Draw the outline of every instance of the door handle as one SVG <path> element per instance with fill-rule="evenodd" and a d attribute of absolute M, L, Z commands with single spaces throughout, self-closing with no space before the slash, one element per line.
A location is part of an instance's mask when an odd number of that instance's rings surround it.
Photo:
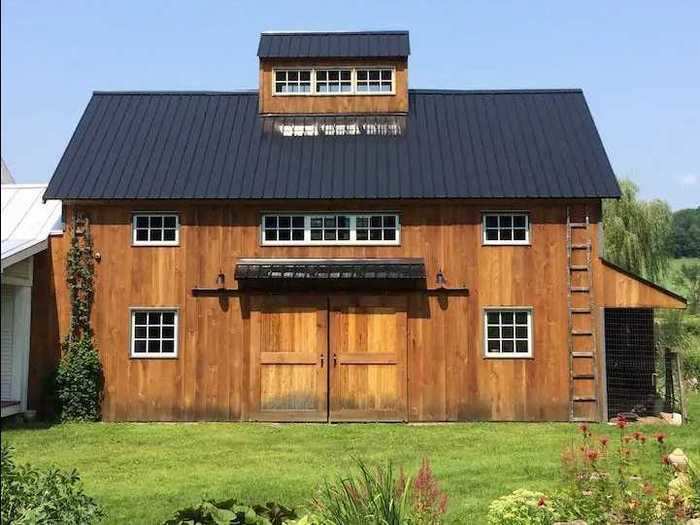
<path fill-rule="evenodd" d="M 335 353 L 333 355 L 333 364 L 335 368 L 337 365 L 337 357 Z"/>
<path fill-rule="evenodd" d="M 320 357 L 320 367 L 323 368 L 324 366 L 324 354 L 321 354 Z"/>

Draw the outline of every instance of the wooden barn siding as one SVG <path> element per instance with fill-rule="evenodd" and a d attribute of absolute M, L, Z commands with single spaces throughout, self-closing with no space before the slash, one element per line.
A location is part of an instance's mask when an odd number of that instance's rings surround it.
<path fill-rule="evenodd" d="M 260 112 L 264 114 L 342 114 L 365 113 L 406 113 L 408 109 L 408 73 L 406 60 L 348 60 L 332 59 L 304 61 L 297 60 L 267 59 L 260 62 Z M 273 69 L 297 68 L 352 67 L 377 67 L 380 66 L 395 67 L 395 95 L 305 95 L 273 96 L 272 85 Z"/>
<path fill-rule="evenodd" d="M 409 256 L 424 257 L 430 286 L 438 269 L 445 273 L 449 286 L 468 286 L 469 296 L 430 297 L 419 293 L 410 294 L 408 317 L 408 399 L 410 421 L 487 420 L 566 420 L 568 416 L 568 370 L 566 293 L 565 202 L 552 200 L 510 201 L 471 201 L 303 202 L 217 203 L 158 202 L 82 203 L 79 208 L 89 213 L 96 250 L 103 258 L 96 268 L 97 290 L 93 318 L 97 343 L 103 358 L 106 382 L 104 413 L 105 420 L 244 420 L 248 417 L 249 359 L 249 301 L 245 298 L 193 297 L 191 290 L 196 286 L 213 287 L 218 272 L 225 272 L 227 286 L 235 286 L 232 269 L 239 257 L 376 257 Z M 354 210 L 397 210 L 401 213 L 402 244 L 396 247 L 260 247 L 258 225 L 262 210 Z M 138 360 L 129 358 L 129 306 L 180 306 L 180 356 L 173 360 Z M 534 307 L 534 359 L 483 359 L 482 307 L 499 305 Z M 532 246 L 481 246 L 481 211 L 506 209 L 527 210 L 532 215 Z M 131 211 L 148 210 L 180 211 L 182 224 L 180 247 L 131 247 Z M 52 252 L 62 335 L 68 323 L 68 301 L 63 281 L 64 245 Z M 53 246 L 67 244 L 67 236 L 53 239 Z M 68 204 L 66 223 L 74 207 Z"/>

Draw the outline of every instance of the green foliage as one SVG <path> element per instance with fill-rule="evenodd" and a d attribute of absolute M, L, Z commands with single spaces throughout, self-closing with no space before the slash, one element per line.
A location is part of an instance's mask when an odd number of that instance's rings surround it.
<path fill-rule="evenodd" d="M 670 240 L 672 217 L 669 206 L 662 200 L 644 201 L 638 200 L 638 187 L 630 181 L 624 179 L 620 182 L 622 197 L 618 200 L 605 200 L 603 206 L 603 222 L 605 237 L 605 256 L 613 262 L 632 272 L 655 281 L 659 281 L 667 269 L 670 252 Z"/>
<path fill-rule="evenodd" d="M 672 227 L 673 256 L 678 257 L 700 257 L 700 207 L 693 209 L 686 209 L 677 211 L 673 214 Z"/>
<path fill-rule="evenodd" d="M 94 262 L 92 241 L 87 218 L 76 219 L 73 221 L 71 244 L 67 255 L 66 272 L 71 302 L 71 316 L 69 332 L 62 346 L 62 355 L 55 378 L 56 397 L 59 415 L 63 421 L 95 421 L 100 419 L 103 387 L 103 374 L 99 355 L 94 345 L 93 332 L 89 322 L 94 296 Z"/>
<path fill-rule="evenodd" d="M 544 494 L 523 489 L 518 489 L 510 494 L 494 500 L 489 506 L 488 521 L 489 525 L 550 525 L 556 521 L 556 514 L 547 501 Z"/>
<path fill-rule="evenodd" d="M 0 480 L 2 505 L 1 516 L 1 523 L 30 524 L 71 524 L 82 525 L 99 522 L 104 516 L 103 510 L 93 499 L 84 493 L 77 471 L 67 472 L 53 468 L 43 471 L 29 465 L 17 466 L 12 457 L 12 449 L 2 444 L 1 455 L 1 476 Z"/>
<path fill-rule="evenodd" d="M 700 307 L 700 263 L 695 262 L 691 263 L 682 263 L 676 270 L 673 277 L 673 281 L 676 286 L 685 291 L 686 298 L 688 302 L 688 306 L 687 310 L 689 314 L 697 314 Z"/>
<path fill-rule="evenodd" d="M 312 502 L 312 506 L 322 523 L 329 525 L 401 525 L 413 523 L 410 499 L 410 485 L 405 478 L 396 479 L 392 465 L 371 467 L 358 459 L 358 474 L 340 478 L 332 483 L 326 482 Z"/>
<path fill-rule="evenodd" d="M 298 518 L 295 511 L 278 504 L 269 502 L 265 505 L 248 506 L 240 503 L 234 499 L 217 502 L 210 500 L 205 500 L 194 506 L 177 511 L 174 517 L 164 522 L 164 525 L 282 525 L 291 523 Z"/>
<path fill-rule="evenodd" d="M 700 379 L 700 332 L 698 332 L 699 325 L 697 316 L 689 316 L 682 311 L 673 310 L 659 313 L 657 317 L 657 322 L 655 327 L 657 352 L 661 354 L 668 350 L 680 353 L 683 376 L 692 385 L 697 386 Z"/>

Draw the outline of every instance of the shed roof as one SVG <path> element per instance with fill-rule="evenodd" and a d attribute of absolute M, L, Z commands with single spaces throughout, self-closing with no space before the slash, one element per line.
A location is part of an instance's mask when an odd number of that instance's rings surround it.
<path fill-rule="evenodd" d="M 42 197 L 46 189 L 46 184 L 2 184 L 1 189 L 1 248 L 2 270 L 46 248 L 49 234 L 61 228 L 61 201 L 55 201 L 43 202 Z"/>
<path fill-rule="evenodd" d="M 94 93 L 44 195 L 49 199 L 331 199 L 456 198 L 598 198 L 619 196 L 619 187 L 581 90 L 493 91 L 434 91 L 410 90 L 408 115 L 263 117 L 258 112 L 258 95 L 254 92 L 222 93 Z"/>
<path fill-rule="evenodd" d="M 259 58 L 406 58 L 410 53 L 409 36 L 408 31 L 361 31 L 359 32 L 265 32 L 261 34 L 257 53 Z"/>

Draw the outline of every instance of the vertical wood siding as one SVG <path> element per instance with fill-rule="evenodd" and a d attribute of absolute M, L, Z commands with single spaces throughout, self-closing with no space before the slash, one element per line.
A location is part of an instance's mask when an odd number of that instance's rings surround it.
<path fill-rule="evenodd" d="M 80 209 L 90 215 L 95 248 L 102 256 L 96 267 L 96 296 L 93 317 L 97 343 L 104 364 L 106 385 L 103 416 L 108 420 L 245 420 L 251 417 L 251 302 L 247 297 L 193 297 L 194 287 L 214 287 L 218 272 L 224 272 L 227 286 L 235 286 L 232 269 L 241 257 L 424 257 L 429 286 L 434 286 L 435 274 L 442 269 L 449 287 L 468 286 L 469 296 L 430 296 L 420 293 L 407 294 L 406 327 L 408 420 L 416 421 L 497 420 L 566 420 L 568 416 L 568 363 L 566 289 L 567 266 L 565 238 L 566 202 L 554 200 L 452 201 L 395 201 L 358 203 L 353 201 L 188 203 L 121 202 L 110 204 L 80 204 Z M 398 210 L 401 220 L 401 247 L 261 247 L 259 240 L 259 215 L 266 210 L 373 210 Z M 179 358 L 171 360 L 130 359 L 129 354 L 129 307 L 179 306 L 180 310 Z M 533 359 L 484 359 L 482 309 L 491 306 L 527 306 L 533 308 L 534 354 Z M 181 226 L 180 247 L 132 247 L 131 242 L 131 212 L 150 209 L 180 212 Z M 481 214 L 482 210 L 528 210 L 531 220 L 531 246 L 481 246 Z M 52 239 L 53 271 L 61 335 L 65 332 L 69 312 L 63 272 L 68 236 Z M 594 224 L 598 219 L 599 202 L 590 201 Z M 75 206 L 67 205 L 67 225 Z"/>

